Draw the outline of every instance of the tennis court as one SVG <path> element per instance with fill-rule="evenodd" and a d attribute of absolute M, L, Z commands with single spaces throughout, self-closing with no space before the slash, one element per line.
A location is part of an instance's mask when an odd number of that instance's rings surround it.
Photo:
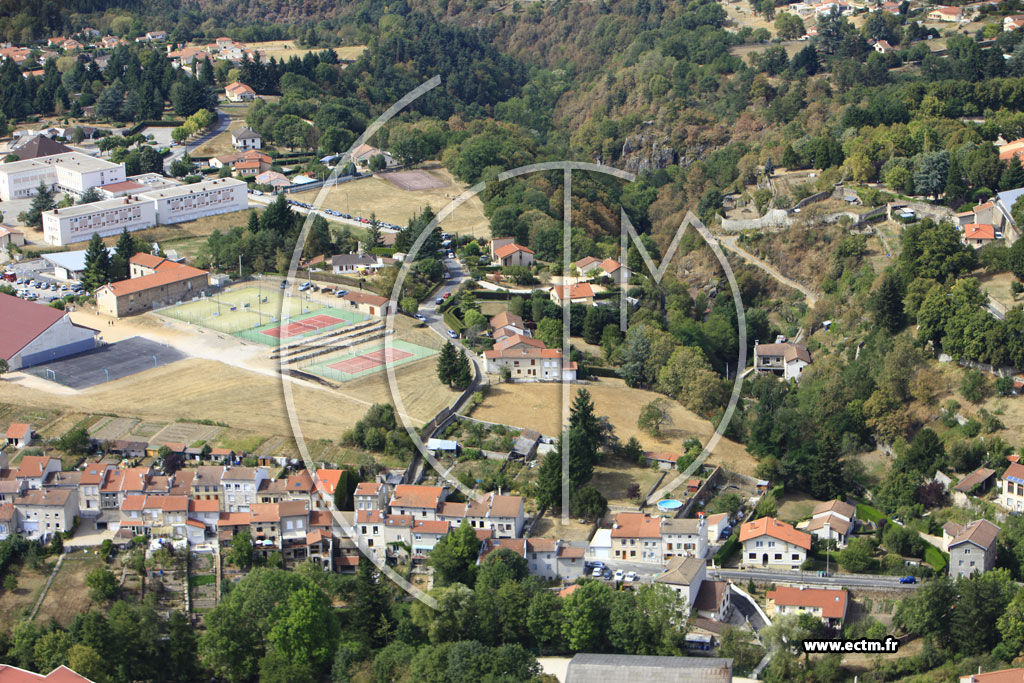
<path fill-rule="evenodd" d="M 398 366 L 437 354 L 437 350 L 417 345 L 401 340 L 394 340 L 390 350 L 381 345 L 363 352 L 333 357 L 304 366 L 302 370 L 328 379 L 343 382 L 384 370 L 389 365 Z"/>
<path fill-rule="evenodd" d="M 254 286 L 250 284 L 236 289 L 230 289 L 211 296 L 184 302 L 159 310 L 159 314 L 185 322 L 232 335 L 246 340 L 273 346 L 279 345 L 282 341 L 314 335 L 368 319 L 365 315 L 349 310 L 342 309 L 302 296 L 286 296 L 284 291 L 272 286 Z M 286 314 L 290 321 L 283 326 L 280 320 Z"/>
<path fill-rule="evenodd" d="M 285 339 L 337 325 L 348 322 L 342 318 L 324 314 L 319 314 L 299 321 L 290 321 L 285 325 L 263 330 L 259 333 L 278 339 Z"/>

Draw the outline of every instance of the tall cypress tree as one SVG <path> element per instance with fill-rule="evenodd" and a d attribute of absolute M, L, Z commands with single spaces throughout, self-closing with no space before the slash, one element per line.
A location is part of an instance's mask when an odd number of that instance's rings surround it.
<path fill-rule="evenodd" d="M 467 357 L 464 350 L 460 350 L 455 361 L 452 377 L 452 383 L 458 389 L 465 389 L 471 383 L 473 376 L 471 363 Z"/>
<path fill-rule="evenodd" d="M 456 365 L 458 361 L 458 357 L 457 352 L 453 344 L 449 341 L 443 346 L 437 362 L 437 375 L 440 381 L 446 385 L 451 386 L 455 377 Z"/>

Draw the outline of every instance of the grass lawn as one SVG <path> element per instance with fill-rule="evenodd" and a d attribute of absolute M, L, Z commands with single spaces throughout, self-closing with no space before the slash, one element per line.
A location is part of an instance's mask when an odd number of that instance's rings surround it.
<path fill-rule="evenodd" d="M 938 573 L 944 572 L 948 564 L 948 555 L 931 544 L 927 544 L 923 559 Z"/>
<path fill-rule="evenodd" d="M 190 576 L 189 581 L 190 587 L 198 587 L 208 585 L 216 584 L 216 576 L 213 574 L 203 574 L 196 576 Z"/>
<path fill-rule="evenodd" d="M 91 602 L 88 596 L 88 589 L 85 582 L 86 575 L 95 568 L 106 566 L 99 554 L 90 550 L 68 553 L 46 596 L 36 617 L 36 622 L 45 623 L 52 618 L 65 627 L 69 626 L 76 615 L 87 610 Z"/>
<path fill-rule="evenodd" d="M 865 503 L 858 503 L 856 506 L 856 513 L 858 518 L 864 520 L 877 523 L 886 517 L 879 509 Z"/>

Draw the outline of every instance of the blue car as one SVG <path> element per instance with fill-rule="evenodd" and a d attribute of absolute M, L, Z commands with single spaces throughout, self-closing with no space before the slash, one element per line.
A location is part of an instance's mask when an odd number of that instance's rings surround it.
<path fill-rule="evenodd" d="M 899 579 L 900 584 L 917 584 L 917 579 L 913 576 L 904 576 Z"/>

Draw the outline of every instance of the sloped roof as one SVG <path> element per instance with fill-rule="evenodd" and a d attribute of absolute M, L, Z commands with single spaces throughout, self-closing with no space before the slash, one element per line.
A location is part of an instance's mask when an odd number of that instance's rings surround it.
<path fill-rule="evenodd" d="M 964 225 L 964 239 L 995 239 L 995 227 L 991 224 L 984 224 L 973 223 Z"/>
<path fill-rule="evenodd" d="M 654 581 L 660 583 L 689 586 L 697 577 L 706 566 L 705 560 L 692 557 L 673 557 L 669 561 L 664 572 L 655 577 Z"/>
<path fill-rule="evenodd" d="M 757 354 L 763 356 L 782 356 L 787 363 L 796 360 L 801 360 L 806 363 L 811 363 L 811 358 L 809 352 L 806 346 L 789 342 L 781 342 L 783 343 L 762 344 L 758 344 L 755 349 Z"/>
<path fill-rule="evenodd" d="M 841 619 L 845 617 L 847 607 L 848 595 L 847 591 L 843 589 L 828 589 L 806 588 L 783 586 L 767 593 L 765 597 L 774 601 L 776 605 L 781 605 L 802 608 L 820 608 L 822 617 L 836 619 Z"/>
<path fill-rule="evenodd" d="M 693 609 L 701 611 L 717 611 L 721 605 L 723 599 L 729 588 L 728 582 L 722 581 L 703 581 L 694 602 Z"/>
<path fill-rule="evenodd" d="M 797 530 L 791 525 L 771 517 L 761 517 L 763 518 L 742 524 L 740 532 L 740 542 L 766 535 L 809 550 L 811 543 L 811 535 Z"/>
<path fill-rule="evenodd" d="M 54 140 L 44 135 L 37 135 L 28 141 L 20 145 L 17 149 L 12 152 L 21 160 L 26 160 L 70 152 L 75 150 Z"/>
<path fill-rule="evenodd" d="M 592 298 L 594 295 L 593 287 L 588 283 L 579 283 L 568 287 L 568 297 L 570 301 L 574 299 Z M 555 296 L 560 299 L 566 298 L 566 287 L 561 285 L 557 285 L 552 288 Z"/>
<path fill-rule="evenodd" d="M 507 257 L 517 252 L 523 252 L 531 254 L 535 253 L 530 249 L 524 246 L 513 243 L 507 244 L 495 249 L 495 256 L 500 259 Z"/>
<path fill-rule="evenodd" d="M 622 683 L 626 681 L 642 681 L 646 683 L 724 683 L 732 680 L 732 660 L 719 658 L 604 654 L 582 653 L 575 655 L 567 666 L 565 683 Z"/>
<path fill-rule="evenodd" d="M 25 423 L 12 423 L 6 432 L 6 439 L 16 439 L 20 440 L 29 438 L 31 434 L 31 428 L 29 424 Z"/>
<path fill-rule="evenodd" d="M 0 327 L 4 332 L 0 336 L 0 358 L 9 360 L 25 347 L 66 315 L 64 311 L 23 300 L 14 296 L 0 294 Z"/>
<path fill-rule="evenodd" d="M 955 538 L 951 540 L 948 547 L 951 548 L 957 545 L 968 542 L 982 548 L 986 549 L 992 546 L 999 534 L 1001 528 L 986 520 L 977 520 L 965 526 L 962 530 Z"/>
<path fill-rule="evenodd" d="M 521 316 L 505 311 L 503 311 L 491 318 L 489 324 L 492 329 L 497 329 L 509 326 L 524 329 L 525 325 Z"/>
<path fill-rule="evenodd" d="M 440 501 L 443 491 L 443 487 L 438 487 L 403 484 L 396 486 L 391 503 L 391 507 L 408 507 L 436 509 Z"/>
<path fill-rule="evenodd" d="M 614 524 L 611 534 L 611 538 L 660 538 L 661 517 L 651 517 L 644 513 L 638 512 L 621 512 L 616 515 Z"/>
<path fill-rule="evenodd" d="M 954 487 L 954 490 L 963 493 L 968 493 L 976 486 L 984 482 L 994 475 L 995 471 L 988 468 L 981 467 L 976 470 L 965 477 Z"/>
<path fill-rule="evenodd" d="M 108 289 L 116 296 L 124 296 L 204 275 L 208 275 L 208 271 L 203 270 L 182 264 L 175 264 L 175 268 L 163 268 L 157 272 L 152 274 L 111 283 L 105 285 L 99 289 Z"/>
<path fill-rule="evenodd" d="M 820 503 L 813 509 L 812 517 L 824 513 L 831 512 L 852 520 L 856 513 L 856 509 L 852 504 L 837 500 L 833 500 Z"/>

